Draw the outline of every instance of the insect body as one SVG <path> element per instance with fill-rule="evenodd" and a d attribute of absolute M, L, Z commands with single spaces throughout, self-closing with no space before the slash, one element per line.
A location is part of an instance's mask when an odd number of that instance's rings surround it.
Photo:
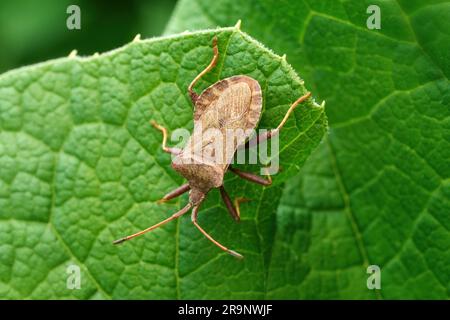
<path fill-rule="evenodd" d="M 198 223 L 198 210 L 207 193 L 214 188 L 219 188 L 221 196 L 230 214 L 238 222 L 240 218 L 239 203 L 247 200 L 243 198 L 237 198 L 233 203 L 223 186 L 224 173 L 229 170 L 244 179 L 266 186 L 272 183 L 270 177 L 266 179 L 257 175 L 239 170 L 230 166 L 237 148 L 245 147 L 269 139 L 278 133 L 296 106 L 310 97 L 309 92 L 298 99 L 292 104 L 278 127 L 257 136 L 249 141 L 246 141 L 259 122 L 262 106 L 262 94 L 260 85 L 255 79 L 242 75 L 235 76 L 221 80 L 207 88 L 199 95 L 192 89 L 199 79 L 216 65 L 219 55 L 216 37 L 213 41 L 214 55 L 210 63 L 191 83 L 188 88 L 190 96 L 195 107 L 194 114 L 194 131 L 183 150 L 167 147 L 167 130 L 152 120 L 151 124 L 156 128 L 162 131 L 163 135 L 162 147 L 165 152 L 173 154 L 172 167 L 189 181 L 164 196 L 159 202 L 167 201 L 189 191 L 189 202 L 185 207 L 168 218 L 142 231 L 114 241 L 118 244 L 152 230 L 166 223 L 179 217 L 192 209 L 192 222 L 206 237 L 221 249 L 238 258 L 243 258 L 240 254 L 224 246 L 211 237 Z M 229 132 L 235 133 L 229 136 Z"/>
<path fill-rule="evenodd" d="M 257 81 L 247 76 L 235 76 L 218 82 L 208 88 L 197 98 L 194 116 L 194 131 L 182 152 L 177 155 L 172 163 L 173 168 L 188 180 L 191 190 L 191 200 L 194 204 L 201 202 L 201 195 L 206 193 L 212 188 L 222 187 L 224 175 L 233 159 L 237 147 L 245 142 L 249 135 L 256 126 L 260 117 L 262 104 L 261 89 Z M 208 129 L 213 129 L 212 134 L 208 134 Z M 196 199 L 193 194 L 198 194 L 200 198 Z"/>

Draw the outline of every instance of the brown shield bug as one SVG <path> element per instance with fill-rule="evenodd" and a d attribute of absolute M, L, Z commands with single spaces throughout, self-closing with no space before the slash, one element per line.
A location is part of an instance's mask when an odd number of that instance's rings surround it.
<path fill-rule="evenodd" d="M 230 166 L 237 148 L 247 148 L 247 147 L 269 139 L 278 134 L 295 107 L 312 96 L 309 92 L 299 98 L 291 105 L 278 127 L 256 136 L 249 140 L 250 131 L 256 128 L 260 118 L 262 106 L 262 92 L 259 83 L 253 78 L 243 75 L 239 75 L 224 79 L 215 83 L 206 89 L 199 95 L 193 91 L 193 87 L 201 77 L 211 70 L 216 65 L 219 55 L 216 36 L 212 44 L 214 54 L 210 64 L 199 74 L 193 80 L 188 87 L 188 92 L 195 107 L 194 114 L 194 131 L 191 135 L 187 144 L 182 150 L 166 146 L 167 136 L 167 130 L 152 120 L 151 124 L 162 132 L 163 136 L 162 147 L 164 151 L 173 155 L 172 167 L 186 178 L 188 182 L 165 195 L 159 202 L 167 201 L 189 191 L 189 201 L 186 206 L 166 219 L 144 230 L 114 241 L 114 244 L 118 244 L 157 228 L 172 220 L 178 218 L 192 209 L 191 219 L 193 223 L 207 238 L 221 249 L 238 258 L 243 258 L 240 254 L 222 245 L 213 238 L 199 225 L 197 220 L 199 208 L 207 193 L 214 188 L 219 188 L 221 196 L 230 214 L 238 222 L 240 218 L 239 203 L 247 199 L 239 198 L 232 202 L 223 185 L 224 174 L 229 170 L 238 176 L 249 181 L 266 186 L 273 183 L 269 175 L 267 179 L 255 174 L 239 170 Z M 223 142 L 226 138 L 227 129 L 237 132 L 225 147 Z M 222 161 L 211 161 L 210 157 L 205 158 L 205 149 L 210 156 L 219 153 Z M 203 137 L 208 129 L 215 129 L 216 135 Z M 218 138 L 223 137 L 221 143 L 217 144 Z"/>

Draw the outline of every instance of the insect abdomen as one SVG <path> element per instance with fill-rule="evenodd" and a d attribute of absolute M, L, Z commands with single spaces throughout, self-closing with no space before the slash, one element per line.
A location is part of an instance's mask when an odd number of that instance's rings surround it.
<path fill-rule="evenodd" d="M 211 113 L 215 113 L 215 126 L 225 128 L 229 126 L 245 130 L 250 130 L 256 128 L 260 118 L 262 107 L 262 94 L 260 85 L 255 79 L 243 75 L 239 75 L 224 79 L 212 85 L 203 91 L 196 103 L 195 107 L 194 120 L 197 121 L 204 117 L 211 118 Z M 202 121 L 203 129 L 205 129 L 205 124 L 210 127 L 205 121 Z"/>

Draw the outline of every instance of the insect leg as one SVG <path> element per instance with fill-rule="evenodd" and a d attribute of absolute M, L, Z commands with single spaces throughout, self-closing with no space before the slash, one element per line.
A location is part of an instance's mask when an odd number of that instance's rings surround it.
<path fill-rule="evenodd" d="M 220 191 L 221 196 L 225 204 L 228 211 L 232 217 L 235 221 L 240 221 L 240 213 L 239 211 L 235 209 L 228 194 L 222 185 L 219 189 Z"/>
<path fill-rule="evenodd" d="M 235 198 L 234 202 L 234 206 L 228 194 L 222 185 L 219 189 L 223 200 L 225 204 L 228 211 L 234 220 L 238 222 L 240 221 L 240 203 L 243 202 L 249 201 L 250 200 L 245 198 L 239 197 L 240 198 Z"/>
<path fill-rule="evenodd" d="M 279 132 L 286 122 L 290 115 L 297 106 L 301 103 L 307 99 L 311 96 L 311 92 L 307 92 L 307 93 L 296 100 L 290 107 L 286 113 L 284 117 L 280 123 L 275 130 L 278 132 Z"/>
<path fill-rule="evenodd" d="M 296 100 L 289 108 L 284 117 L 276 129 L 272 129 L 268 131 L 262 133 L 246 142 L 241 148 L 246 148 L 251 147 L 271 138 L 272 137 L 279 133 L 279 132 L 286 122 L 290 115 L 297 106 L 301 103 L 306 100 L 311 96 L 311 92 L 307 92 L 307 93 Z"/>
<path fill-rule="evenodd" d="M 155 229 L 177 218 L 186 213 L 190 210 L 192 206 L 189 202 L 186 206 L 168 218 L 148 228 L 131 235 L 124 237 L 114 241 L 113 244 L 119 244 L 138 236 Z"/>
<path fill-rule="evenodd" d="M 196 101 L 198 97 L 198 94 L 193 91 L 193 88 L 197 82 L 202 76 L 208 72 L 216 65 L 219 55 L 217 44 L 217 37 L 214 37 L 212 41 L 213 50 L 214 54 L 212 59 L 210 63 L 203 71 L 198 74 L 190 84 L 188 87 L 188 91 L 191 98 L 194 104 L 195 104 Z"/>
<path fill-rule="evenodd" d="M 249 201 L 251 200 L 246 198 L 240 197 L 236 198 L 235 197 L 234 204 L 235 208 L 240 218 L 241 213 L 240 215 L 240 203 Z"/>
<path fill-rule="evenodd" d="M 238 149 L 244 149 L 242 148 L 248 149 L 246 148 L 252 147 L 260 143 L 270 139 L 273 136 L 278 133 L 277 132 L 276 129 L 273 129 L 266 131 L 249 140 L 244 144 L 239 146 Z"/>
<path fill-rule="evenodd" d="M 240 177 L 249 181 L 266 186 L 268 186 L 272 184 L 272 180 L 270 175 L 266 175 L 269 177 L 267 179 L 255 174 L 247 172 L 245 172 L 235 168 L 232 168 L 230 165 L 229 170 L 231 171 Z"/>
<path fill-rule="evenodd" d="M 158 203 L 162 203 L 179 196 L 184 193 L 191 189 L 189 183 L 186 183 L 168 193 L 162 198 L 159 201 L 158 199 Z"/>
<path fill-rule="evenodd" d="M 151 120 L 150 123 L 152 126 L 161 131 L 163 135 L 162 148 L 164 152 L 170 153 L 175 155 L 180 153 L 181 151 L 180 149 L 176 148 L 171 148 L 166 146 L 167 138 L 168 134 L 167 133 L 167 129 L 164 127 L 160 125 L 153 120 Z"/>
<path fill-rule="evenodd" d="M 213 238 L 202 228 L 200 226 L 197 221 L 198 215 L 199 205 L 198 205 L 194 207 L 192 212 L 191 219 L 193 223 L 199 230 L 202 234 L 217 246 L 224 251 L 228 253 L 237 258 L 242 258 L 244 257 L 240 254 L 234 251 L 229 249 L 218 242 Z"/>

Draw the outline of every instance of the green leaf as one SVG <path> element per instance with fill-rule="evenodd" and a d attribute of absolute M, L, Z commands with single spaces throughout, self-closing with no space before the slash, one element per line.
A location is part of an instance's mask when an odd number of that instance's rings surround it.
<path fill-rule="evenodd" d="M 287 183 L 276 217 L 276 229 L 266 286 L 267 298 L 448 298 L 450 294 L 450 164 L 450 87 L 448 79 L 450 72 L 450 3 L 446 1 L 293 1 L 181 0 L 166 32 L 229 24 L 242 18 L 242 28 L 278 52 L 286 53 L 289 61 L 311 87 L 313 94 L 327 101 L 326 111 L 331 127 L 328 139 L 307 162 L 299 175 Z M 366 27 L 367 7 L 374 4 L 381 8 L 381 30 L 370 30 Z M 366 267 L 373 264 L 381 267 L 381 290 L 368 290 Z"/>
<path fill-rule="evenodd" d="M 155 202 L 184 181 L 170 167 L 170 156 L 161 151 L 162 135 L 147 123 L 152 118 L 172 130 L 179 128 L 192 128 L 192 105 L 186 89 L 191 80 L 207 65 L 212 57 L 211 41 L 214 35 L 218 35 L 220 58 L 217 67 L 201 81 L 198 91 L 223 78 L 239 74 L 247 74 L 258 80 L 264 91 L 264 109 L 260 127 L 272 128 L 277 125 L 292 102 L 306 92 L 302 82 L 284 59 L 276 55 L 236 28 L 224 28 L 133 42 L 112 52 L 87 58 L 71 57 L 55 60 L 9 72 L 0 77 L 0 296 L 8 298 L 210 298 L 263 298 L 275 226 L 273 222 L 284 179 L 296 173 L 307 157 L 319 143 L 327 128 L 324 108 L 312 102 L 301 104 L 280 134 L 281 149 L 280 158 L 283 172 L 273 178 L 278 182 L 268 188 L 244 182 L 230 175 L 224 184 L 233 197 L 244 195 L 254 201 L 242 205 L 242 222 L 235 224 L 228 215 L 216 190 L 212 191 L 200 210 L 200 224 L 221 242 L 246 255 L 243 261 L 235 259 L 215 247 L 196 230 L 187 216 L 121 246 L 112 246 L 113 240 L 161 221 L 186 203 L 186 195 L 166 206 Z M 81 289 L 70 290 L 66 284 L 74 284 L 70 264 L 80 267 Z"/>

